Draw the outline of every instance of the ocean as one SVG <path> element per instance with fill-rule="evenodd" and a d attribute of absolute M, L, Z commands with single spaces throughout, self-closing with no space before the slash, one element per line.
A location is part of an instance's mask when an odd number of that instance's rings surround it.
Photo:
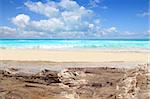
<path fill-rule="evenodd" d="M 101 40 L 103 39 L 86 39 L 88 40 L 79 39 L 75 40 L 71 39 L 0 39 L 0 48 L 15 48 L 32 49 L 72 49 L 70 48 L 77 49 L 109 49 L 139 49 L 150 50 L 150 41 L 146 39 L 139 39 L 125 40 L 121 39 L 117 40 L 105 39 Z"/>

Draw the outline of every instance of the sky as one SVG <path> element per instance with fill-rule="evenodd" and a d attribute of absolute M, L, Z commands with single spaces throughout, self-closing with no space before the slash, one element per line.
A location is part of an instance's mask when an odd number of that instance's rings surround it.
<path fill-rule="evenodd" d="M 149 21 L 150 11 L 149 4 L 149 0 L 0 0 L 0 39 L 15 38 L 19 38 L 19 39 L 23 38 L 27 39 L 36 38 L 47 38 L 54 39 L 58 38 L 85 39 L 142 39 L 149 38 L 150 32 Z"/>

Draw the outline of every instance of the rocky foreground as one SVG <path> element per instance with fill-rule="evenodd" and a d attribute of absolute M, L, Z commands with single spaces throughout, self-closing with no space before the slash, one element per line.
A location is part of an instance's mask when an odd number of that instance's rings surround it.
<path fill-rule="evenodd" d="M 59 71 L 54 71 L 47 69 L 41 71 L 41 72 L 34 74 L 17 72 L 15 72 L 19 70 L 15 68 L 10 68 L 7 70 L 0 70 L 0 99 L 150 99 L 150 68 L 149 64 L 143 64 L 145 65 L 140 65 L 135 68 L 129 69 L 113 68 L 109 67 L 105 67 L 79 68 L 81 67 L 75 68 L 69 68 Z"/>

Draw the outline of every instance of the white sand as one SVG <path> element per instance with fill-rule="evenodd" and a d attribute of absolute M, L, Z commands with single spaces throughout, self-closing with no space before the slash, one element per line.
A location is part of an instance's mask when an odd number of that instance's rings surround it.
<path fill-rule="evenodd" d="M 58 51 L 48 50 L 40 50 L 18 49 L 0 49 L 0 60 L 12 60 L 29 61 L 47 61 L 64 62 L 116 62 L 120 61 L 133 62 L 144 62 L 149 63 L 150 55 L 150 53 L 148 52 L 116 52 L 114 51 L 110 52 L 106 51 L 90 50 L 62 50 Z"/>

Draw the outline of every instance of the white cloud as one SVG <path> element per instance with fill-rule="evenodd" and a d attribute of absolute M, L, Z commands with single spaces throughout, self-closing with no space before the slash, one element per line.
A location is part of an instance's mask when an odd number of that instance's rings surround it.
<path fill-rule="evenodd" d="M 76 31 L 81 32 L 86 29 L 88 30 L 88 24 L 90 24 L 93 22 L 89 19 L 93 16 L 93 12 L 91 10 L 84 8 L 86 7 L 80 6 L 77 2 L 70 0 L 63 0 L 59 2 L 56 2 L 50 1 L 46 3 L 38 2 L 26 2 L 25 4 L 30 10 L 39 14 L 40 14 L 44 15 L 48 17 L 48 19 L 36 21 L 31 21 L 29 27 L 33 27 L 31 28 L 41 31 L 53 33 L 61 32 L 65 32 Z"/>
<path fill-rule="evenodd" d="M 92 29 L 94 28 L 94 24 L 89 24 L 89 28 Z"/>
<path fill-rule="evenodd" d="M 97 7 L 98 5 L 99 4 L 103 1 L 101 0 L 90 0 L 89 5 L 91 7 Z"/>
<path fill-rule="evenodd" d="M 26 38 L 33 38 L 34 37 L 35 38 L 48 37 L 47 33 L 43 32 L 35 31 L 22 31 L 24 32 L 20 33 L 21 34 L 17 36 L 19 37 Z"/>
<path fill-rule="evenodd" d="M 60 2 L 56 2 L 50 1 L 46 3 L 38 2 L 26 2 L 25 5 L 26 6 L 30 9 L 28 10 L 30 10 L 36 13 L 44 15 L 50 18 L 54 17 L 57 18 L 55 17 L 60 17 L 62 12 L 68 12 L 66 11 L 70 12 L 74 13 L 73 12 L 81 14 L 91 13 L 93 11 L 85 9 L 84 7 L 79 5 L 77 2 L 70 0 L 61 0 Z"/>
<path fill-rule="evenodd" d="M 107 29 L 101 27 L 101 23 L 100 19 L 93 17 L 94 15 L 93 11 L 84 7 L 79 5 L 76 1 L 68 0 L 62 0 L 59 2 L 49 1 L 45 3 L 39 2 L 27 2 L 26 1 L 25 6 L 29 8 L 30 11 L 43 15 L 47 17 L 46 19 L 32 20 L 31 21 L 29 16 L 24 14 L 20 14 L 15 17 L 13 17 L 11 21 L 18 27 L 15 29 L 6 29 L 12 31 L 17 34 L 16 37 L 28 38 L 36 37 L 34 38 L 43 37 L 51 37 L 49 38 L 55 37 L 59 38 L 63 37 L 72 38 L 79 38 L 84 37 L 82 38 L 91 37 L 95 37 L 103 35 L 110 35 L 108 34 L 113 33 L 117 32 L 117 31 L 116 27 L 111 27 Z M 97 3 L 101 1 L 93 1 Z M 1 29 L 0 29 L 1 32 L 3 30 Z"/>
<path fill-rule="evenodd" d="M 114 32 L 112 33 L 116 32 L 117 32 L 117 31 L 116 27 L 111 27 L 107 29 L 105 29 L 105 32 L 110 33 L 111 33 Z"/>
<path fill-rule="evenodd" d="M 118 32 L 117 28 L 115 27 L 106 28 L 102 28 L 98 26 L 97 25 L 94 29 L 96 30 L 96 34 L 94 35 L 99 36 L 97 35 L 102 36 L 107 36 L 115 33 L 115 35 L 117 31 Z"/>
<path fill-rule="evenodd" d="M 17 35 L 17 30 L 16 29 L 5 26 L 0 26 L 0 38 L 8 38 L 13 37 Z"/>
<path fill-rule="evenodd" d="M 125 36 L 129 36 L 134 35 L 137 33 L 129 31 L 124 31 L 121 35 Z"/>
<path fill-rule="evenodd" d="M 51 18 L 47 20 L 33 21 L 32 21 L 30 26 L 34 29 L 39 30 L 51 32 L 58 32 L 58 31 L 63 29 L 64 25 L 64 23 L 59 19 L 53 18 Z"/>
<path fill-rule="evenodd" d="M 52 1 L 49 2 L 44 4 L 45 3 L 37 2 L 26 2 L 25 4 L 31 11 L 44 15 L 48 17 L 57 17 L 59 14 L 59 9 L 57 7 L 56 3 Z"/>
<path fill-rule="evenodd" d="M 79 31 L 73 31 L 67 32 L 69 31 L 65 32 L 59 32 L 56 36 L 57 38 L 61 37 L 62 38 L 67 38 L 65 37 L 72 38 L 85 38 L 86 37 L 85 32 Z"/>
<path fill-rule="evenodd" d="M 0 35 L 13 34 L 15 34 L 16 33 L 16 29 L 11 28 L 6 26 L 0 26 Z"/>
<path fill-rule="evenodd" d="M 16 17 L 12 18 L 12 22 L 17 26 L 21 28 L 25 28 L 26 26 L 27 25 L 28 25 L 30 18 L 28 15 L 22 14 L 17 15 Z"/>
<path fill-rule="evenodd" d="M 139 16 L 145 17 L 146 16 L 150 16 L 150 11 L 146 12 L 145 12 L 137 14 Z"/>
<path fill-rule="evenodd" d="M 35 31 L 23 31 L 21 32 L 14 28 L 12 28 L 5 26 L 0 26 L 0 38 L 34 38 L 32 37 L 37 38 L 46 37 L 50 37 L 47 33 L 43 32 Z"/>
<path fill-rule="evenodd" d="M 143 33 L 148 36 L 150 39 L 150 30 L 147 30 L 147 31 Z"/>
<path fill-rule="evenodd" d="M 73 10 L 71 11 L 79 9 L 80 7 L 75 1 L 69 0 L 61 0 L 60 4 L 59 2 L 58 5 L 66 10 L 70 10 L 68 11 Z"/>

